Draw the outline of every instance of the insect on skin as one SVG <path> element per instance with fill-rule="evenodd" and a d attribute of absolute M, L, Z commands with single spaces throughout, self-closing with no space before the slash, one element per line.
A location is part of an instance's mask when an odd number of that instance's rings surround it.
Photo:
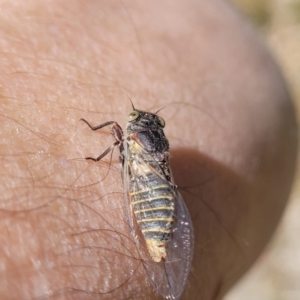
<path fill-rule="evenodd" d="M 187 209 L 173 179 L 169 162 L 169 143 L 163 131 L 165 122 L 159 115 L 138 110 L 133 107 L 133 111 L 128 116 L 125 133 L 115 121 L 110 121 L 94 127 L 89 124 L 85 119 L 81 119 L 94 131 L 107 126 L 112 125 L 111 131 L 116 141 L 97 158 L 86 157 L 96 162 L 100 160 L 117 146 L 120 150 L 120 159 L 122 166 L 125 197 L 125 204 L 128 220 L 144 269 L 157 293 L 167 299 L 180 299 L 185 287 L 190 270 L 193 253 L 194 240 L 192 223 Z"/>

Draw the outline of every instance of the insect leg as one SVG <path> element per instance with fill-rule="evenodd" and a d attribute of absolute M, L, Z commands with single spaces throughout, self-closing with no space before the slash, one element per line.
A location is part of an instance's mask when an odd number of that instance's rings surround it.
<path fill-rule="evenodd" d="M 116 141 L 116 142 L 103 152 L 99 157 L 95 158 L 89 157 L 85 157 L 86 160 L 92 160 L 96 162 L 100 160 L 104 157 L 110 152 L 114 149 L 114 147 L 120 144 L 120 141 Z"/>
<path fill-rule="evenodd" d="M 112 124 L 116 122 L 112 121 L 109 121 L 94 127 L 89 124 L 89 122 L 82 118 L 80 120 L 86 123 L 90 128 L 90 129 L 94 131 L 102 128 Z"/>
<path fill-rule="evenodd" d="M 123 133 L 122 129 L 119 125 L 119 124 L 114 121 L 109 121 L 94 127 L 89 124 L 89 122 L 82 118 L 81 120 L 85 122 L 90 128 L 91 130 L 95 131 L 102 128 L 107 126 L 113 124 L 111 131 L 112 134 L 116 140 L 117 141 L 121 142 L 123 139 Z"/>
<path fill-rule="evenodd" d="M 113 124 L 111 131 L 111 132 L 114 137 L 116 141 L 114 144 L 107 149 L 98 157 L 97 158 L 87 157 L 84 159 L 91 160 L 96 161 L 96 162 L 100 160 L 110 152 L 114 149 L 115 146 L 119 146 L 121 155 L 119 160 L 123 163 L 124 158 L 123 157 L 123 144 L 122 146 L 123 138 L 123 133 L 122 129 L 119 125 L 119 124 L 114 121 L 109 121 L 104 123 L 97 126 L 93 126 L 86 120 L 82 118 L 83 119 L 79 119 L 84 122 L 89 126 L 91 130 L 95 131 L 102 128 Z"/>

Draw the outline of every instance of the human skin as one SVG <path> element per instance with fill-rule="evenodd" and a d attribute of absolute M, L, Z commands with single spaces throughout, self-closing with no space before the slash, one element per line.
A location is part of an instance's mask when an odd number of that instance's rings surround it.
<path fill-rule="evenodd" d="M 220 0 L 202 1 L 197 0 L 161 1 L 24 1 L 11 2 L 1 1 L 0 41 L 2 54 L 0 62 L 1 106 L 1 140 L 0 155 L 2 163 L 0 184 L 2 196 L 0 218 L 0 299 L 159 299 L 144 272 L 127 225 L 123 199 L 123 190 L 117 149 L 97 164 L 83 159 L 87 156 L 97 157 L 114 142 L 108 129 L 92 132 L 79 118 L 86 118 L 93 126 L 115 119 L 124 129 L 127 113 L 131 111 L 130 96 L 136 108 L 154 112 L 164 107 L 159 113 L 166 121 L 165 132 L 171 144 L 171 164 L 175 179 L 191 214 L 195 236 L 195 247 L 191 273 L 183 299 L 219 299 L 249 267 L 257 257 L 274 231 L 287 201 L 294 174 L 296 154 L 297 132 L 294 111 L 283 80 L 270 55 L 249 25 L 226 3 Z"/>

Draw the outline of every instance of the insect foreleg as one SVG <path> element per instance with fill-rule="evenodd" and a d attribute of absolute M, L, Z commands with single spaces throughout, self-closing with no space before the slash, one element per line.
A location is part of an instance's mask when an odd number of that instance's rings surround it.
<path fill-rule="evenodd" d="M 85 157 L 86 160 L 92 160 L 96 162 L 100 160 L 104 157 L 110 152 L 114 149 L 114 147 L 120 144 L 120 141 L 116 141 L 116 142 L 103 152 L 99 157 L 95 158 L 89 157 Z"/>
<path fill-rule="evenodd" d="M 102 128 L 112 124 L 116 122 L 112 121 L 109 121 L 94 127 L 89 124 L 89 122 L 82 118 L 80 120 L 86 123 L 90 128 L 90 129 L 94 131 Z"/>
<path fill-rule="evenodd" d="M 86 120 L 82 118 L 83 119 L 79 119 L 84 122 L 88 125 L 91 130 L 95 131 L 102 128 L 113 124 L 111 131 L 112 134 L 116 140 L 116 142 L 102 153 L 99 157 L 95 158 L 90 157 L 86 157 L 85 159 L 90 160 L 96 161 L 96 162 L 100 160 L 110 152 L 114 149 L 115 146 L 120 146 L 121 157 L 122 155 L 122 150 L 123 152 L 122 144 L 121 144 L 123 140 L 123 132 L 121 127 L 114 121 L 109 121 L 104 123 L 97 126 L 93 126 Z"/>

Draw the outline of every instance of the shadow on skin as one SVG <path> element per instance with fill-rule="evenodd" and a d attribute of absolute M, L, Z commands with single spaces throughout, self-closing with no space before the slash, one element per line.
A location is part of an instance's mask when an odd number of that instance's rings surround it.
<path fill-rule="evenodd" d="M 260 205 L 263 193 L 257 181 L 249 182 L 222 164 L 192 149 L 181 148 L 171 151 L 171 164 L 174 177 L 184 200 L 188 207 L 194 227 L 195 243 L 194 255 L 191 272 L 183 299 L 216 299 L 220 299 L 230 287 L 249 267 L 257 257 L 273 232 L 282 212 L 282 208 L 279 214 L 275 212 L 268 215 L 268 211 L 263 211 L 267 214 L 261 214 L 261 209 L 270 209 L 270 207 Z M 287 197 L 287 190 L 285 190 L 285 200 Z M 266 225 L 262 227 L 258 224 Z"/>

